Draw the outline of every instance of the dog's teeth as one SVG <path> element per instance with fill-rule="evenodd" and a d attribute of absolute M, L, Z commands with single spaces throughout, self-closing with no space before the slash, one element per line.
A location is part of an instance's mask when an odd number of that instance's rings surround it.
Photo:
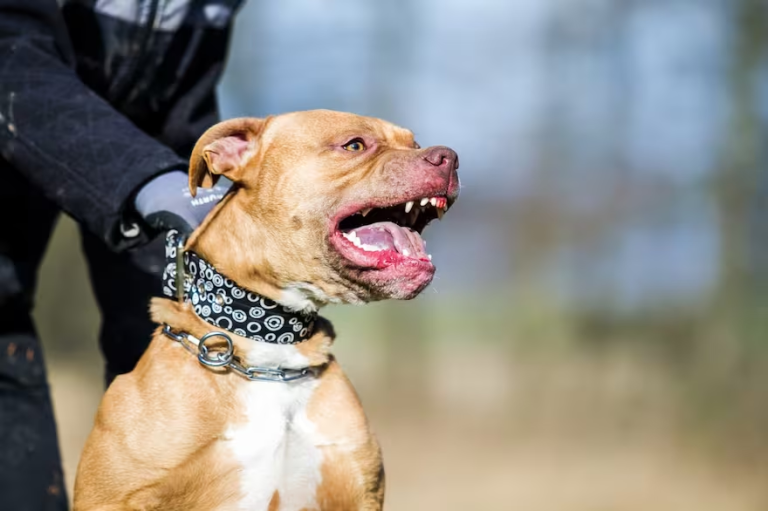
<path fill-rule="evenodd" d="M 441 208 L 437 208 L 436 210 L 437 212 L 437 216 L 438 220 L 441 220 L 443 216 L 445 211 Z"/>
<path fill-rule="evenodd" d="M 436 207 L 437 199 L 434 197 L 432 197 L 429 202 L 432 206 Z"/>
<path fill-rule="evenodd" d="M 428 258 L 431 262 L 432 258 L 432 255 L 430 254 L 428 254 Z"/>
<path fill-rule="evenodd" d="M 403 250 L 402 254 L 407 257 L 410 256 L 410 253 L 408 249 L 403 249 Z"/>
<path fill-rule="evenodd" d="M 371 212 L 372 208 L 368 208 L 364 210 L 363 210 L 360 212 L 364 217 L 368 215 Z"/>
<path fill-rule="evenodd" d="M 410 212 L 413 207 L 414 203 L 414 201 L 410 201 L 406 203 L 405 208 L 405 212 L 408 213 Z"/>
<path fill-rule="evenodd" d="M 410 215 L 410 224 L 413 225 L 415 224 L 418 218 L 420 212 L 418 208 L 412 211 Z"/>
<path fill-rule="evenodd" d="M 428 198 L 422 198 L 420 204 L 420 206 L 424 207 L 425 206 L 430 202 L 430 199 Z"/>
<path fill-rule="evenodd" d="M 364 244 L 357 235 L 354 231 L 346 232 L 341 234 L 357 247 L 365 251 L 371 252 L 384 250 L 380 248 L 373 245 Z"/>

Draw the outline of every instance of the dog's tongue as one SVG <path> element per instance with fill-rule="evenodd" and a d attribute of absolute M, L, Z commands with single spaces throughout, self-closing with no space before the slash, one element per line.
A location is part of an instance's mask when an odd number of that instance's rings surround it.
<path fill-rule="evenodd" d="M 406 256 L 415 257 L 426 256 L 425 245 L 419 234 L 411 230 L 397 225 L 391 222 L 379 222 L 351 230 L 356 236 L 365 250 L 394 250 Z"/>

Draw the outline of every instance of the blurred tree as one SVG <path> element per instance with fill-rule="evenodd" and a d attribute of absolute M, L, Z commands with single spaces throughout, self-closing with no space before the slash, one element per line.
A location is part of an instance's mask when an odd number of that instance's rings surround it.
<path fill-rule="evenodd" d="M 757 74 L 764 62 L 767 30 L 765 1 L 761 0 L 738 0 L 734 5 L 735 16 L 733 61 L 731 71 L 732 112 L 730 136 L 726 153 L 726 159 L 717 188 L 721 208 L 723 252 L 722 294 L 728 298 L 743 297 L 749 275 L 746 252 L 749 242 L 745 232 L 746 222 L 746 210 L 754 195 L 758 173 L 763 160 L 760 145 L 760 129 L 757 105 Z"/>
<path fill-rule="evenodd" d="M 733 47 L 730 74 L 731 113 L 729 138 L 726 142 L 722 167 L 715 181 L 715 194 L 720 214 L 721 270 L 717 302 L 718 310 L 729 316 L 744 310 L 755 298 L 754 267 L 750 267 L 750 250 L 753 242 L 750 238 L 749 209 L 753 206 L 758 188 L 760 172 L 766 161 L 761 139 L 762 127 L 760 121 L 758 105 L 758 80 L 760 72 L 766 64 L 766 43 L 768 39 L 768 6 L 765 0 L 737 0 L 732 4 L 733 26 Z"/>

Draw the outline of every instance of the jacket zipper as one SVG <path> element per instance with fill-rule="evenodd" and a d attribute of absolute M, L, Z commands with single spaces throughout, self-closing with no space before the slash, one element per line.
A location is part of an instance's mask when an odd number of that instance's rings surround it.
<path fill-rule="evenodd" d="M 146 60 L 151 41 L 153 36 L 160 12 L 160 4 L 162 0 L 150 0 L 149 7 L 149 11 L 146 17 L 146 23 L 142 26 L 137 38 L 138 42 L 137 45 L 138 49 L 130 63 L 130 70 L 126 75 L 127 77 L 123 84 L 114 95 L 114 104 L 122 106 L 122 103 L 127 100 L 130 93 L 140 77 L 142 65 Z"/>

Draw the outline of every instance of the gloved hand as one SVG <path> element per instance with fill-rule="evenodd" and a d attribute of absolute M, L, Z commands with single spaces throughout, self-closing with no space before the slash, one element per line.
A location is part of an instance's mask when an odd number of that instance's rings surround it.
<path fill-rule="evenodd" d="M 179 171 L 172 171 L 158 176 L 143 186 L 136 196 L 134 203 L 135 208 L 149 226 L 160 231 L 175 229 L 187 236 L 199 225 L 214 206 L 218 203 L 233 183 L 225 178 L 220 179 L 216 186 L 210 189 L 198 188 L 196 197 L 192 197 L 188 185 L 188 178 L 186 173 Z"/>

